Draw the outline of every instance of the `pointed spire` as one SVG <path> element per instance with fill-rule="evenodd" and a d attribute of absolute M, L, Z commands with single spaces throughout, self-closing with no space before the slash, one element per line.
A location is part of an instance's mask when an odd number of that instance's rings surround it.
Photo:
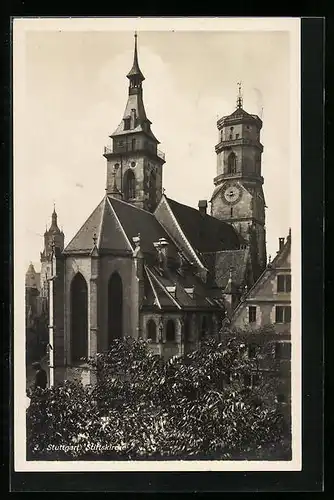
<path fill-rule="evenodd" d="M 110 193 L 109 194 L 114 197 L 121 198 L 122 198 L 122 194 L 118 188 L 117 186 L 116 179 L 117 168 L 114 167 L 114 169 L 112 173 L 113 179 L 112 189 Z"/>
<path fill-rule="evenodd" d="M 60 230 L 58 228 L 57 221 L 57 215 L 55 205 L 55 201 L 53 205 L 52 222 L 50 230 L 51 228 L 56 229 Z"/>
<path fill-rule="evenodd" d="M 130 81 L 130 86 L 133 87 L 138 87 L 145 78 L 141 71 L 139 67 L 138 59 L 137 44 L 137 32 L 135 32 L 134 39 L 135 39 L 134 56 L 133 66 L 127 75 L 127 77 Z"/>
<path fill-rule="evenodd" d="M 238 87 L 237 105 L 238 110 L 239 108 L 240 110 L 243 106 L 243 104 L 242 89 L 241 91 L 242 87 L 241 81 L 237 83 Z"/>

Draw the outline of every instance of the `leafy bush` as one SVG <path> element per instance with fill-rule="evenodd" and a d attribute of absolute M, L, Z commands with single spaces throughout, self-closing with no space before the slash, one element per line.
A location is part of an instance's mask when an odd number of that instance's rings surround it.
<path fill-rule="evenodd" d="M 262 380 L 257 387 L 245 387 L 243 379 L 254 370 L 254 360 L 249 360 L 245 354 L 246 345 L 242 337 L 230 332 L 221 342 L 211 339 L 203 343 L 198 350 L 188 355 L 166 361 L 151 352 L 148 341 L 131 339 L 115 340 L 108 353 L 102 353 L 90 361 L 92 371 L 96 369 L 97 385 L 83 387 L 80 382 L 67 381 L 50 389 L 34 391 L 27 413 L 27 447 L 28 459 L 50 460 L 166 459 L 290 459 L 290 441 L 289 430 L 274 401 L 276 379 Z"/>

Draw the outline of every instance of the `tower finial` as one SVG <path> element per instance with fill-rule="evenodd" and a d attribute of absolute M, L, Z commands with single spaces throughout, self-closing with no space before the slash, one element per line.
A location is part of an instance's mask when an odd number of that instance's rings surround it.
<path fill-rule="evenodd" d="M 130 71 L 127 76 L 127 77 L 130 81 L 130 87 L 136 87 L 140 86 L 142 81 L 145 79 L 139 67 L 138 59 L 137 44 L 137 31 L 135 31 L 134 38 L 135 42 L 134 49 L 134 56 L 133 65 Z"/>
<path fill-rule="evenodd" d="M 238 87 L 237 105 L 238 110 L 239 109 L 241 109 L 243 105 L 242 88 L 242 83 L 240 82 L 237 83 Z"/>

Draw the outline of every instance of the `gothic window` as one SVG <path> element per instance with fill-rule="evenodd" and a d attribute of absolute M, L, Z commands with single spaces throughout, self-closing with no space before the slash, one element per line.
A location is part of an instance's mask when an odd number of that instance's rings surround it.
<path fill-rule="evenodd" d="M 122 338 L 123 322 L 123 289 L 122 282 L 121 278 L 117 272 L 114 272 L 111 276 L 108 285 L 108 344 L 110 345 L 113 339 L 118 339 Z"/>
<path fill-rule="evenodd" d="M 190 320 L 188 316 L 186 316 L 184 320 L 184 340 L 185 342 L 189 342 L 190 340 L 191 331 L 190 326 Z"/>
<path fill-rule="evenodd" d="M 70 295 L 71 297 L 71 354 L 72 362 L 78 362 L 88 356 L 88 292 L 86 280 L 84 278 L 81 273 L 77 273 L 73 279 L 71 285 Z"/>
<path fill-rule="evenodd" d="M 236 155 L 232 152 L 231 152 L 228 158 L 228 174 L 232 174 L 236 173 Z"/>
<path fill-rule="evenodd" d="M 132 199 L 135 198 L 135 176 L 132 170 L 128 170 L 125 172 L 124 179 L 124 195 L 126 200 Z"/>
<path fill-rule="evenodd" d="M 147 324 L 147 339 L 151 340 L 152 342 L 156 342 L 157 338 L 156 332 L 157 334 L 156 324 L 154 320 L 152 319 L 150 319 Z"/>
<path fill-rule="evenodd" d="M 233 207 L 231 207 L 230 210 L 230 216 L 233 217 Z"/>
<path fill-rule="evenodd" d="M 204 339 L 206 337 L 208 328 L 207 319 L 207 317 L 203 315 L 201 325 L 201 329 L 200 336 L 201 334 L 201 339 Z"/>
<path fill-rule="evenodd" d="M 169 342 L 175 342 L 176 337 L 175 326 L 175 322 L 171 319 L 170 318 L 167 322 L 166 329 L 166 341 Z"/>

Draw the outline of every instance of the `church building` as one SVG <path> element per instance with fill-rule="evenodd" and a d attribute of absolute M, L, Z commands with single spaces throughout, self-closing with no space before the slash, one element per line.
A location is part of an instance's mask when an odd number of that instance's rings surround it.
<path fill-rule="evenodd" d="M 244 111 L 240 89 L 236 109 L 233 113 L 218 120 L 217 169 L 209 213 L 207 200 L 200 200 L 196 209 L 166 196 L 163 187 L 163 172 L 168 165 L 151 127 L 152 123 L 146 115 L 143 97 L 143 83 L 145 79 L 138 62 L 137 39 L 135 35 L 134 61 L 127 77 L 129 82 L 128 97 L 123 117 L 110 137 L 110 144 L 103 150 L 106 161 L 106 188 L 98 205 L 65 248 L 63 234 L 58 228 L 55 211 L 52 220 L 52 237 L 46 241 L 41 274 L 47 276 L 49 288 L 50 385 L 80 371 L 88 382 L 92 380 L 86 364 L 87 358 L 107 349 L 113 340 L 128 336 L 150 339 L 153 350 L 166 358 L 193 350 L 204 337 L 218 334 L 223 319 L 230 316 L 266 267 L 265 208 L 261 170 L 262 145 L 260 141 L 261 119 Z"/>

